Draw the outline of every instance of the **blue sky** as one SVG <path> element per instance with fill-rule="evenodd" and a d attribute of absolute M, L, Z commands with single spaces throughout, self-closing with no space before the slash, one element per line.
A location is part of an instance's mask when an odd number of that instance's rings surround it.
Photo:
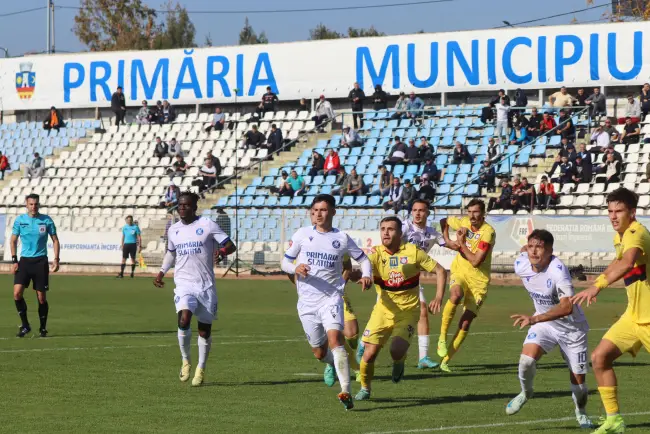
<path fill-rule="evenodd" d="M 428 32 L 456 31 L 492 28 L 503 25 L 502 21 L 506 20 L 513 24 L 525 21 L 585 8 L 587 4 L 586 0 L 545 0 L 541 2 L 530 0 L 455 0 L 444 3 L 346 11 L 273 14 L 248 14 L 249 21 L 257 32 L 264 30 L 271 42 L 285 42 L 308 39 L 310 29 L 321 23 L 342 33 L 349 27 L 367 27 L 374 25 L 378 30 L 391 34 L 411 33 L 421 30 Z M 42 10 L 0 18 L 0 47 L 7 48 L 12 56 L 46 50 L 46 10 Z M 228 2 L 213 0 L 187 0 L 181 2 L 189 11 L 212 10 L 243 10 L 296 9 L 399 3 L 404 3 L 411 0 L 329 0 L 325 2 L 298 0 L 276 0 L 272 1 L 250 0 L 243 2 Z M 202 45 L 206 35 L 210 34 L 214 45 L 236 45 L 246 15 L 191 14 L 191 18 L 197 29 L 197 44 Z M 56 46 L 58 50 L 74 52 L 85 50 L 72 31 L 76 10 L 56 9 Z M 580 22 L 590 22 L 601 19 L 607 8 L 600 8 L 575 14 L 546 20 L 529 25 L 550 25 L 569 24 L 574 17 Z M 0 15 L 46 5 L 47 0 L 23 0 L 16 2 L 1 0 L 3 5 Z M 63 6 L 79 6 L 79 0 L 54 0 L 55 4 Z M 147 5 L 159 9 L 164 0 L 144 0 Z M 594 0 L 595 5 L 610 3 L 610 0 Z"/>

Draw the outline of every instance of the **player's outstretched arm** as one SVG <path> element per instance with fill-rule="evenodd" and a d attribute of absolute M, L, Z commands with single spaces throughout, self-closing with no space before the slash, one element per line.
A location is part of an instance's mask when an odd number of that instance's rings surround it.
<path fill-rule="evenodd" d="M 429 303 L 429 309 L 430 313 L 435 314 L 441 311 L 442 302 L 444 298 L 445 291 L 447 278 L 447 273 L 446 269 L 437 263 L 434 271 L 436 274 L 436 295 L 434 299 Z"/>
<path fill-rule="evenodd" d="M 362 287 L 362 290 L 365 291 L 370 288 L 371 288 L 372 284 L 372 272 L 373 274 L 372 265 L 370 260 L 364 253 L 363 257 L 358 260 L 361 270 L 362 277 L 359 281 Z"/>
<path fill-rule="evenodd" d="M 449 236 L 449 225 L 446 218 L 440 220 L 442 235 L 445 243 L 445 247 L 455 251 L 460 251 L 460 246 L 456 241 L 452 241 Z"/>
<path fill-rule="evenodd" d="M 156 277 L 153 282 L 154 286 L 161 288 L 164 287 L 164 283 L 162 279 L 166 273 L 173 265 L 175 261 L 176 256 L 176 252 L 174 251 L 167 250 L 163 259 L 163 263 L 162 264 L 161 269 Z"/>
<path fill-rule="evenodd" d="M 573 305 L 570 297 L 564 297 L 560 299 L 560 303 L 545 313 L 538 315 L 531 316 L 518 314 L 512 315 L 511 318 L 515 320 L 513 326 L 518 326 L 522 329 L 528 326 L 531 326 L 538 323 L 551 321 L 570 315 L 573 310 Z"/>
<path fill-rule="evenodd" d="M 237 248 L 233 242 L 229 238 L 222 247 L 215 252 L 214 256 L 215 264 L 218 264 L 225 258 L 229 255 L 235 252 Z"/>

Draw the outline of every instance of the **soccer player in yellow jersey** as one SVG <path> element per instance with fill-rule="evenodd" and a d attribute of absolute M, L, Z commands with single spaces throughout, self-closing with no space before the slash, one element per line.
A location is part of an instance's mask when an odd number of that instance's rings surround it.
<path fill-rule="evenodd" d="M 648 264 L 650 252 L 650 234 L 646 228 L 636 220 L 636 212 L 638 197 L 635 193 L 624 188 L 620 188 L 607 195 L 608 215 L 615 233 L 614 239 L 616 258 L 589 288 L 572 297 L 572 301 L 579 305 L 586 301 L 588 305 L 595 301 L 601 290 L 622 278 L 625 284 L 628 298 L 627 309 L 617 322 L 608 330 L 592 354 L 591 360 L 599 391 L 607 416 L 604 422 L 594 433 L 599 434 L 625 433 L 625 424 L 619 410 L 617 395 L 617 380 L 612 363 L 624 353 L 628 352 L 635 356 L 642 346 L 650 352 L 650 287 L 646 268 Z"/>
<path fill-rule="evenodd" d="M 440 334 L 437 352 L 442 359 L 440 369 L 446 372 L 451 372 L 448 363 L 457 351 L 467 335 L 471 324 L 478 314 L 479 310 L 486 299 L 488 287 L 490 281 L 491 257 L 495 241 L 495 231 L 485 220 L 485 203 L 478 199 L 472 199 L 467 206 L 467 216 L 462 218 L 452 217 L 441 220 L 441 227 L 447 248 L 459 251 L 451 266 L 450 288 L 450 297 L 443 309 Z M 458 306 L 462 301 L 464 305 L 464 311 L 459 323 L 459 327 L 449 348 L 447 348 L 446 336 Z M 457 237 L 455 242 L 449 239 L 449 227 L 457 232 Z"/>
<path fill-rule="evenodd" d="M 399 218 L 393 216 L 382 219 L 380 226 L 382 245 L 374 247 L 369 257 L 372 265 L 374 282 L 380 293 L 362 337 L 365 347 L 364 353 L 360 364 L 360 380 L 362 388 L 355 397 L 356 401 L 370 399 L 371 383 L 374 373 L 374 362 L 380 350 L 392 335 L 390 351 L 393 360 L 392 381 L 396 383 L 400 381 L 404 372 L 404 362 L 411 339 L 415 333 L 420 315 L 419 283 L 421 270 L 437 273 L 437 293 L 435 298 L 429 305 L 429 310 L 433 313 L 439 312 L 444 295 L 446 279 L 446 270 L 416 245 L 402 241 L 402 223 Z"/>

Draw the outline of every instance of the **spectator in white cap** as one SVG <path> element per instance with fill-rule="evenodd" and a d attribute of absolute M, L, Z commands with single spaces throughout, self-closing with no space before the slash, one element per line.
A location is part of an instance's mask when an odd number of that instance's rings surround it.
<path fill-rule="evenodd" d="M 315 110 L 316 115 L 312 119 L 315 123 L 315 127 L 320 133 L 324 132 L 324 127 L 330 120 L 334 118 L 334 112 L 331 105 L 329 101 L 325 100 L 325 95 L 320 95 L 319 101 L 316 105 Z"/>
<path fill-rule="evenodd" d="M 353 148 L 362 146 L 362 140 L 358 133 L 347 125 L 343 126 L 343 136 L 341 142 L 341 147 Z"/>
<path fill-rule="evenodd" d="M 170 208 L 177 205 L 180 195 L 180 191 L 179 187 L 175 185 L 174 181 L 170 181 L 168 188 L 166 190 L 160 205 L 163 208 Z"/>

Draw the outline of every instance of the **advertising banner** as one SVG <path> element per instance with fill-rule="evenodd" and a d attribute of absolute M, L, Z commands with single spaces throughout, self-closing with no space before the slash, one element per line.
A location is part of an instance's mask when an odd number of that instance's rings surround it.
<path fill-rule="evenodd" d="M 0 214 L 0 246 L 3 246 L 5 243 L 6 220 L 6 215 L 2 214 Z"/>

